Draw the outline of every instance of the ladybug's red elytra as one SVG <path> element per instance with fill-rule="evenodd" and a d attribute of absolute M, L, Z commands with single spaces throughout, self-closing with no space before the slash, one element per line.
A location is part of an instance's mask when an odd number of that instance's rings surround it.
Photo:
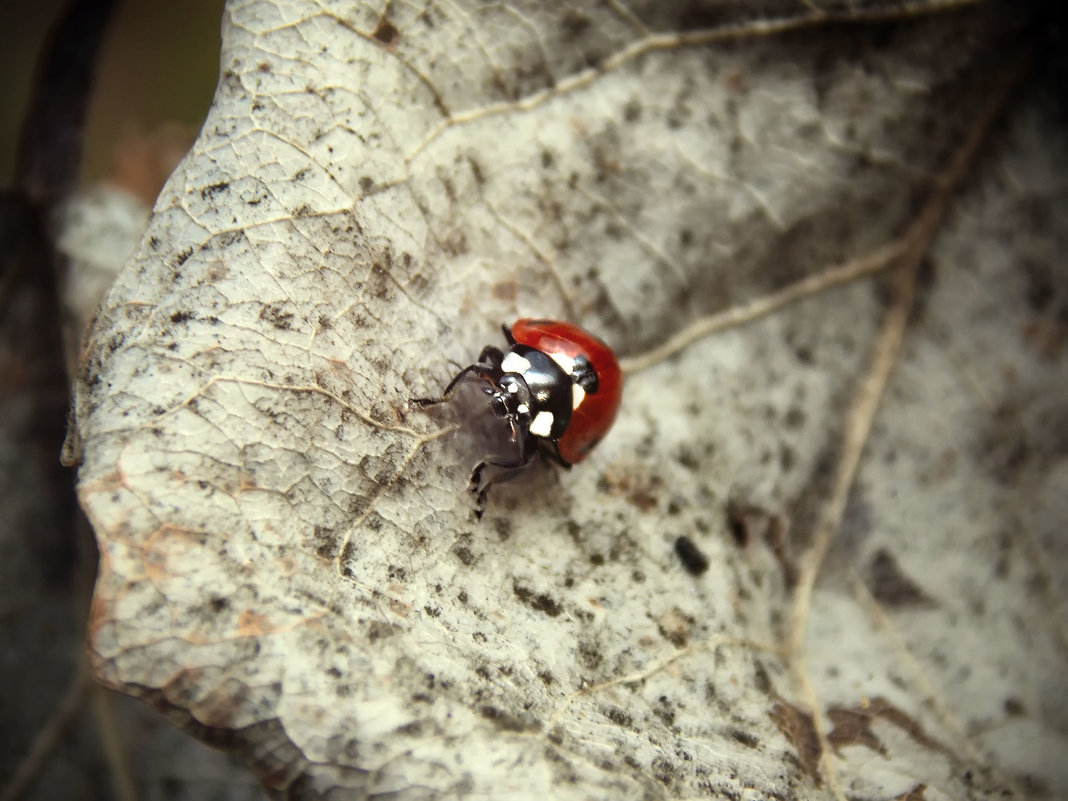
<path fill-rule="evenodd" d="M 622 375 L 614 352 L 606 343 L 574 324 L 544 319 L 519 319 L 510 327 L 502 327 L 510 348 L 504 351 L 494 346 L 484 347 L 476 362 L 457 372 L 439 398 L 413 398 L 411 402 L 424 407 L 449 400 L 461 380 L 471 373 L 484 383 L 483 392 L 490 396 L 490 407 L 496 416 L 507 420 L 517 451 L 514 457 L 488 456 L 476 464 L 472 471 L 469 489 L 475 496 L 475 514 L 481 519 L 491 484 L 512 478 L 529 464 L 539 450 L 566 468 L 583 460 L 613 425 L 622 396 Z M 483 481 L 483 473 L 487 467 L 501 468 L 496 474 Z"/>

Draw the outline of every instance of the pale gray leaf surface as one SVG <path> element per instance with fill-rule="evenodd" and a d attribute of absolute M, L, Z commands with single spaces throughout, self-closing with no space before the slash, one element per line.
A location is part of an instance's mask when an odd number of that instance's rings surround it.
<path fill-rule="evenodd" d="M 291 797 L 506 798 L 699 797 L 1001 798 L 1004 792 L 1055 795 L 1067 788 L 1065 684 L 1065 370 L 1056 344 L 1065 234 L 1038 211 L 1064 203 L 1065 148 L 1049 146 L 1050 122 L 1038 97 L 1018 109 L 950 214 L 839 533 L 818 579 L 800 662 L 786 653 L 796 566 L 824 497 L 844 413 L 884 312 L 878 281 L 827 292 L 751 325 L 699 341 L 674 358 L 630 377 L 618 425 L 588 461 L 566 474 L 543 465 L 497 492 L 479 525 L 463 492 L 469 468 L 486 448 L 477 391 L 445 409 L 414 410 L 406 398 L 433 394 L 513 317 L 531 315 L 571 318 L 600 333 L 626 356 L 658 343 L 689 321 L 868 250 L 899 233 L 966 131 L 992 77 L 977 68 L 1005 49 L 996 10 L 968 8 L 890 23 L 812 24 L 773 34 L 768 18 L 809 13 L 802 5 L 709 3 L 673 13 L 656 4 L 388 4 L 231 2 L 224 23 L 223 72 L 213 109 L 194 148 L 162 192 L 145 238 L 109 293 L 91 337 L 75 408 L 83 452 L 79 493 L 100 540 L 101 570 L 89 632 L 99 678 L 149 700 L 198 735 L 244 753 L 271 792 Z M 673 548 L 686 534 L 712 563 L 702 576 L 688 574 Z"/>

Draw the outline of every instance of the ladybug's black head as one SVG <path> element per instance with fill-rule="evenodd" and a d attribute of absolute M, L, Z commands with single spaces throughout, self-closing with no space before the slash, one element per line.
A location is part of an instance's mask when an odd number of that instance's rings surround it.
<path fill-rule="evenodd" d="M 498 381 L 491 385 L 483 387 L 483 391 L 491 397 L 491 409 L 497 417 L 510 419 L 513 423 L 521 425 L 530 423 L 532 411 L 532 400 L 530 391 L 526 382 L 520 375 L 513 373 L 505 373 Z"/>

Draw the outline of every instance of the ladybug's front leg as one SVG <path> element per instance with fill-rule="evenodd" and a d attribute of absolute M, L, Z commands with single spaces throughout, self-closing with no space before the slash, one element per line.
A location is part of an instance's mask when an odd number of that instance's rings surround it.
<path fill-rule="evenodd" d="M 410 398 L 409 402 L 421 406 L 434 405 L 448 401 L 451 397 L 460 381 L 468 374 L 474 373 L 484 380 L 495 381 L 501 376 L 501 363 L 504 357 L 502 352 L 499 348 L 492 346 L 487 346 L 481 352 L 476 363 L 467 366 L 460 370 L 451 380 L 440 397 L 436 398 Z"/>

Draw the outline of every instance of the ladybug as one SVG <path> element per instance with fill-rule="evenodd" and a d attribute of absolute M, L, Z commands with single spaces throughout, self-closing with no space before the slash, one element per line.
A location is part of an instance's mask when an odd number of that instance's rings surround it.
<path fill-rule="evenodd" d="M 553 320 L 527 318 L 501 327 L 509 346 L 506 352 L 495 346 L 485 346 L 476 362 L 458 371 L 439 398 L 412 398 L 411 402 L 423 407 L 448 401 L 464 376 L 473 375 L 483 382 L 482 391 L 490 397 L 490 407 L 495 416 L 506 419 L 516 451 L 515 456 L 487 456 L 473 467 L 468 490 L 475 496 L 475 515 L 480 519 L 484 511 L 489 489 L 494 484 L 515 477 L 540 451 L 565 468 L 582 461 L 610 429 L 617 414 L 622 394 L 622 374 L 616 357 L 610 346 L 577 325 Z M 491 466 L 500 469 L 485 481 L 483 472 Z"/>

